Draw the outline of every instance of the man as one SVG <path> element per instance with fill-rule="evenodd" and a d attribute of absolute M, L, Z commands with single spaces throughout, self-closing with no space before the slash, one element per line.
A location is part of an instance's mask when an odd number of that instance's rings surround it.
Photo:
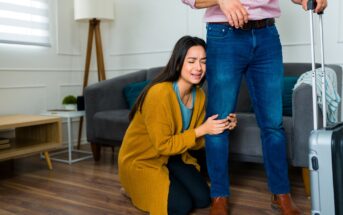
<path fill-rule="evenodd" d="M 282 50 L 277 29 L 274 24 L 274 19 L 280 16 L 279 0 L 181 0 L 193 8 L 207 8 L 204 19 L 207 24 L 207 67 L 208 97 L 207 116 L 219 114 L 219 118 L 224 118 L 235 110 L 237 97 L 242 77 L 246 79 L 254 110 L 261 133 L 262 148 L 269 189 L 272 193 L 272 208 L 279 210 L 285 215 L 295 215 L 301 213 L 292 200 L 290 194 L 290 186 L 288 176 L 288 166 L 286 158 L 286 140 L 282 122 L 282 89 L 283 73 Z M 230 195 L 228 169 L 228 132 L 217 135 L 206 135 L 206 153 L 208 170 L 211 182 L 211 193 L 212 203 L 210 215 L 228 214 L 229 208 L 228 199 Z M 327 0 L 317 0 L 315 12 L 322 12 L 327 7 Z M 301 4 L 307 11 L 307 0 L 293 0 L 294 3 Z"/>

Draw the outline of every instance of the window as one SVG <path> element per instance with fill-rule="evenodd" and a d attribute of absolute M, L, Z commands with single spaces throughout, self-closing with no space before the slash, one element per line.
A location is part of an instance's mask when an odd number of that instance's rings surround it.
<path fill-rule="evenodd" d="M 0 43 L 26 44 L 31 45 L 50 46 L 49 35 L 49 31 L 48 0 L 0 0 Z"/>

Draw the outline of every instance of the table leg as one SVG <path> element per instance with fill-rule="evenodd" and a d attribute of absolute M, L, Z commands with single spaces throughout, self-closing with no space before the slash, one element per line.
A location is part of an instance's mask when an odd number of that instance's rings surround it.
<path fill-rule="evenodd" d="M 68 136 L 68 160 L 69 164 L 71 164 L 72 156 L 72 143 L 73 145 L 72 140 L 72 119 L 69 117 L 67 120 Z"/>
<path fill-rule="evenodd" d="M 82 134 L 83 122 L 84 117 L 82 116 L 81 115 L 79 123 L 78 138 L 77 148 L 79 151 L 80 147 Z"/>
<path fill-rule="evenodd" d="M 47 163 L 49 170 L 50 170 L 54 169 L 52 168 L 52 164 L 50 159 L 49 152 L 47 151 L 45 151 L 44 154 L 45 159 Z"/>

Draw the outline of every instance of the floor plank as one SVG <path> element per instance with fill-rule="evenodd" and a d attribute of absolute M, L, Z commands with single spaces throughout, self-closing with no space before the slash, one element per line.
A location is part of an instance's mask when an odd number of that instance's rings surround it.
<path fill-rule="evenodd" d="M 7 215 L 19 214 L 30 215 L 48 214 L 65 215 L 76 215 L 80 214 L 85 215 L 103 214 L 124 215 L 140 215 L 147 214 L 132 206 L 131 202 L 119 192 L 120 185 L 117 173 L 117 168 L 115 158 L 110 148 L 104 148 L 102 154 L 103 156 L 99 162 L 95 162 L 91 159 L 78 162 L 71 165 L 55 162 L 53 162 L 53 171 L 47 169 L 45 161 L 40 159 L 36 156 L 0 162 L 0 214 Z M 270 207 L 270 194 L 268 191 L 264 170 L 261 164 L 231 162 L 231 191 L 232 195 L 230 199 L 231 215 L 262 215 L 275 214 Z M 301 170 L 296 168 L 290 168 L 290 175 L 292 187 L 292 194 L 296 203 L 306 214 L 310 214 L 310 200 L 306 197 L 301 177 Z M 193 215 L 207 215 L 209 212 L 209 208 L 193 211 Z"/>

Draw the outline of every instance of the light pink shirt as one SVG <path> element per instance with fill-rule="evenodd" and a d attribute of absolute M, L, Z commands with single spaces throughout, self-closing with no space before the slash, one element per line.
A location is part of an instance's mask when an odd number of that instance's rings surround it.
<path fill-rule="evenodd" d="M 274 18 L 279 17 L 281 13 L 279 5 L 279 0 L 240 0 L 242 4 L 246 9 L 249 15 L 249 20 L 259 20 L 267 18 Z M 206 9 L 204 17 L 204 21 L 207 22 L 227 22 L 227 19 L 221 10 L 218 5 Z M 188 5 L 193 8 L 195 8 L 195 0 L 182 0 L 182 2 Z"/>

